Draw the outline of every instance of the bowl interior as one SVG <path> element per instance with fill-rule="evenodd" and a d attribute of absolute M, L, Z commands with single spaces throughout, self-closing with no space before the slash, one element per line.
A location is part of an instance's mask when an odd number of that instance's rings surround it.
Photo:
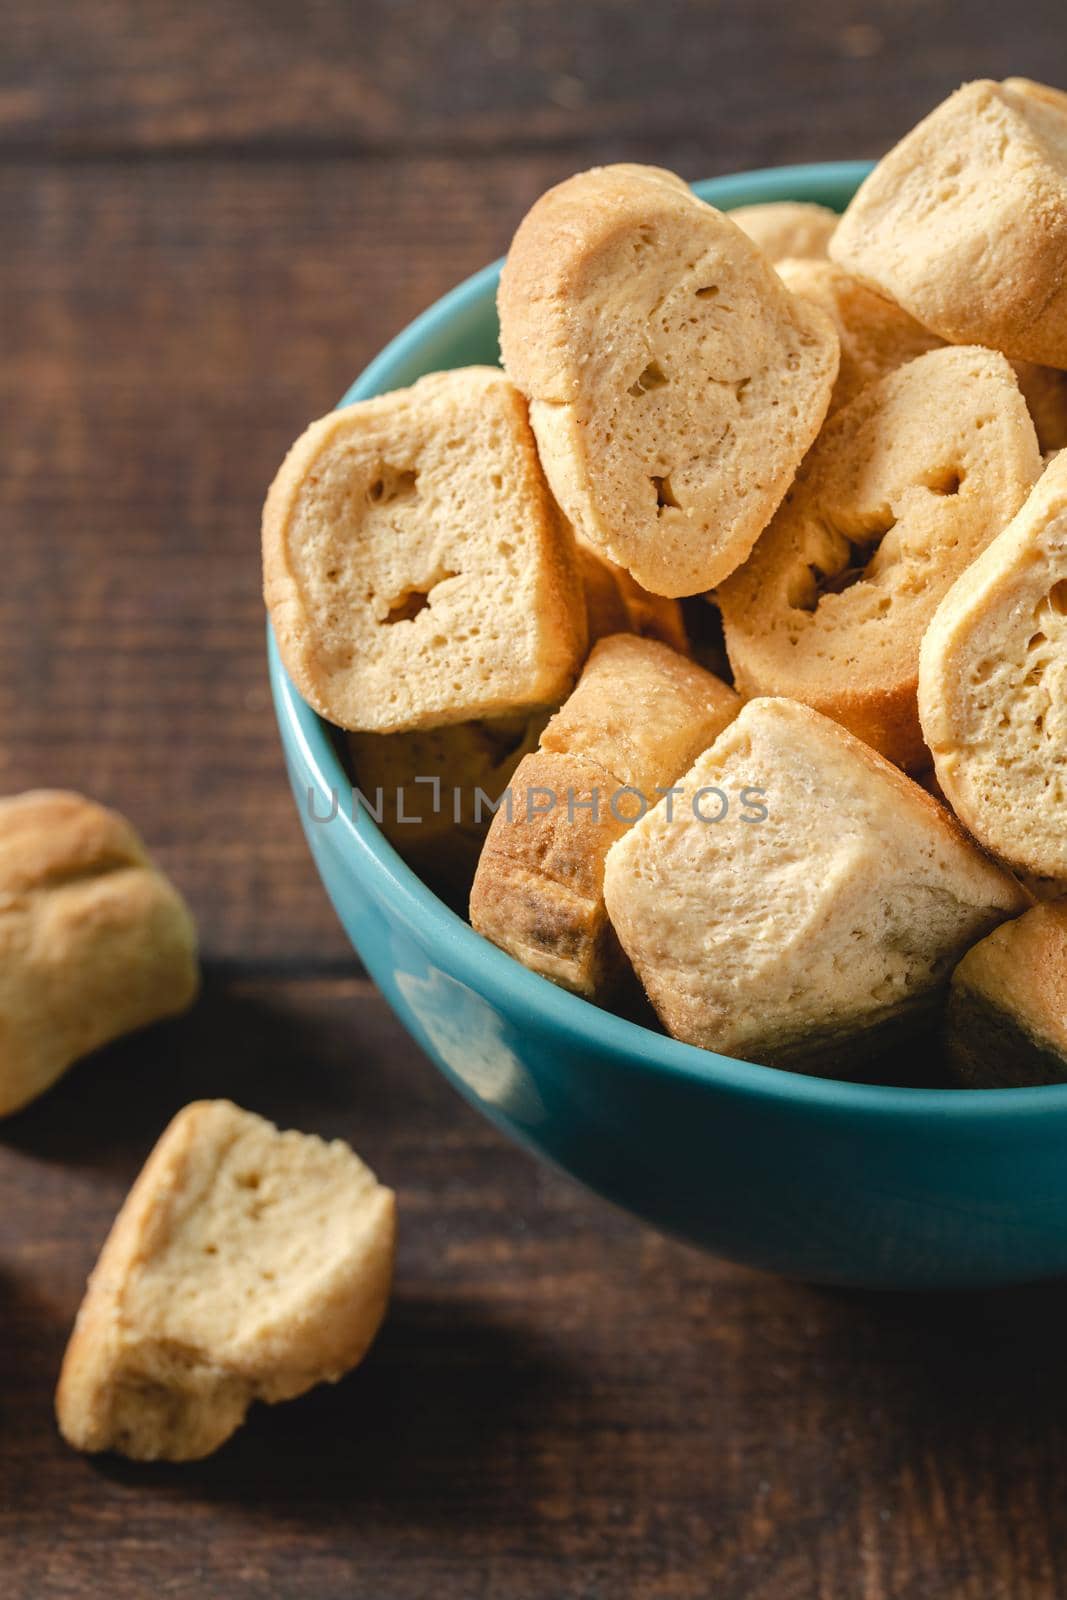
<path fill-rule="evenodd" d="M 993 1119 L 1014 1113 L 1032 1115 L 1067 1107 L 1067 1085 L 1017 1089 L 910 1088 L 812 1077 L 721 1056 L 670 1039 L 598 1008 L 531 972 L 480 937 L 416 877 L 364 812 L 356 823 L 342 814 L 334 820 L 350 836 L 346 842 L 362 871 L 377 881 L 371 886 L 416 919 L 427 937 L 444 941 L 454 970 L 477 990 L 504 995 L 547 1025 L 616 1051 L 621 1065 L 704 1081 L 726 1082 L 745 1095 L 807 1103 L 811 1110 L 894 1114 L 911 1118 Z M 498 260 L 456 287 L 405 328 L 370 364 L 342 398 L 343 405 L 410 384 L 426 373 L 474 363 L 496 364 L 499 356 L 495 295 L 501 264 Z M 722 209 L 774 200 L 807 200 L 842 210 L 872 165 L 868 162 L 843 162 L 799 167 L 785 167 L 703 181 L 692 186 L 699 195 Z M 300 699 L 281 663 L 273 636 L 269 634 L 270 669 L 283 739 L 296 740 L 304 766 L 313 774 L 324 810 L 351 786 L 329 726 Z"/>

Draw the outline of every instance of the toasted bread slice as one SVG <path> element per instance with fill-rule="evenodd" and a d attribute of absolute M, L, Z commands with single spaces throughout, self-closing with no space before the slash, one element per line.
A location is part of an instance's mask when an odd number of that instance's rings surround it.
<path fill-rule="evenodd" d="M 1024 80 L 1010 79 L 1003 83 L 981 80 L 964 85 L 923 120 L 880 163 L 860 187 L 834 233 L 829 248 L 832 259 L 892 299 L 931 330 L 955 344 L 982 344 L 1018 359 L 1067 368 L 1067 96 Z"/>
<path fill-rule="evenodd" d="M 71 792 L 34 791 L 0 801 L 0 1110 L 0 1116 L 15 1112 L 51 1086 L 75 1061 L 121 1035 L 188 1008 L 199 988 L 195 927 L 188 909 L 174 886 L 153 866 L 139 837 L 123 817 Z"/>
<path fill-rule="evenodd" d="M 919 770 L 928 763 L 916 705 L 920 640 L 943 594 L 1016 513 L 1042 468 L 1034 429 L 1010 366 L 1002 356 L 985 350 L 947 347 L 928 352 L 865 390 L 827 424 L 778 515 L 743 569 L 718 590 L 728 649 L 738 688 L 745 695 L 786 695 L 830 715 L 898 765 Z"/>
<path fill-rule="evenodd" d="M 363 1358 L 384 1315 L 391 1283 L 395 1227 L 395 1199 L 345 1143 L 278 1129 L 225 1100 L 190 1104 L 167 1126 L 119 1213 L 92 1275 L 65 1356 L 56 1399 L 59 1428 L 73 1447 L 90 1452 L 113 1450 L 139 1460 L 190 1460 L 218 1449 L 242 1422 L 253 1399 L 273 1402 L 295 1397 L 321 1381 L 334 1382 Z"/>
<path fill-rule="evenodd" d="M 347 730 L 386 733 L 517 714 L 561 701 L 576 677 L 586 648 L 584 599 L 570 531 L 559 516 L 541 472 L 522 397 L 498 370 L 470 368 L 426 376 L 411 388 L 346 407 L 313 424 L 292 447 L 269 492 L 263 516 L 264 590 L 282 657 L 300 692 L 319 713 Z"/>
<path fill-rule="evenodd" d="M 765 1063 L 814 1062 L 831 1051 L 839 1064 L 855 1048 L 853 1071 L 861 1071 L 869 1042 L 925 1018 L 954 964 L 968 946 L 1028 901 L 1017 884 L 974 847 L 943 806 L 830 719 L 786 699 L 750 701 L 679 783 L 679 792 L 656 807 L 612 846 L 606 862 L 605 897 L 611 923 L 668 1032 L 697 1046 Z"/>
<path fill-rule="evenodd" d="M 738 696 L 710 674 L 660 643 L 624 634 L 607 638 L 596 645 L 575 691 L 545 729 L 539 753 L 523 758 L 511 785 L 512 807 L 495 816 L 477 869 L 470 904 L 471 926 L 534 970 L 581 995 L 600 1001 L 609 998 L 628 974 L 606 917 L 602 891 L 604 859 L 611 844 L 648 805 L 657 803 L 657 787 L 668 785 L 718 734 L 740 707 Z"/>
<path fill-rule="evenodd" d="M 854 399 L 862 390 L 918 356 L 942 345 L 943 341 L 902 310 L 828 260 L 787 258 L 777 262 L 777 271 L 792 292 L 821 307 L 833 320 L 840 344 L 840 363 L 828 413 L 829 416 Z"/>
<path fill-rule="evenodd" d="M 775 264 L 787 258 L 825 259 L 830 241 L 840 217 L 832 209 L 814 203 L 787 201 L 756 204 L 733 209 L 727 214 L 759 247 L 768 260 Z"/>
<path fill-rule="evenodd" d="M 1005 1087 L 1057 1082 L 1067 1080 L 1067 901 L 1040 905 L 992 932 L 966 955 L 953 974 L 947 1016 L 947 1047 L 950 1064 L 961 1081 L 971 1087 Z"/>
<path fill-rule="evenodd" d="M 523 221 L 512 244 L 499 286 L 501 345 L 507 371 L 530 400 L 530 416 L 549 483 L 580 539 L 622 567 L 653 594 L 676 597 L 704 591 L 742 562 L 778 504 L 825 415 L 837 366 L 837 337 L 824 313 L 790 295 L 762 254 L 732 221 L 696 198 L 679 180 L 658 170 L 624 165 L 585 172 L 546 193 Z"/>
<path fill-rule="evenodd" d="M 959 817 L 982 844 L 1017 869 L 1050 878 L 1067 879 L 1067 454 L 1056 456 L 1013 521 L 958 579 L 939 604 L 921 646 L 918 707 L 940 785 Z"/>

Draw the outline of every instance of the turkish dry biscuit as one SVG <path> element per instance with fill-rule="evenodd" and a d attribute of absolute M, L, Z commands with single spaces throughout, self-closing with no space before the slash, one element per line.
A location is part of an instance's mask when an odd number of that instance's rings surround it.
<path fill-rule="evenodd" d="M 320 1382 L 334 1382 L 363 1358 L 384 1316 L 391 1285 L 395 1232 L 395 1199 L 345 1143 L 279 1129 L 227 1101 L 204 1101 L 185 1106 L 162 1135 L 116 1218 L 91 1278 L 65 1356 L 55 1402 L 60 1429 L 70 1445 L 88 1452 L 113 1450 L 136 1459 L 181 1461 L 203 1457 L 218 1448 L 242 1423 L 253 1400 L 275 1402 L 295 1397 Z"/>
<path fill-rule="evenodd" d="M 829 416 L 856 397 L 865 387 L 929 350 L 939 347 L 944 342 L 899 308 L 829 261 L 793 259 L 780 260 L 776 268 L 789 290 L 821 307 L 833 320 L 840 343 L 840 363 L 829 409 Z"/>
<path fill-rule="evenodd" d="M 590 645 L 615 633 L 630 632 L 642 637 L 656 639 L 682 654 L 689 654 L 689 642 L 680 604 L 677 600 L 651 594 L 637 583 L 630 574 L 583 544 L 576 549 L 585 590 Z"/>
<path fill-rule="evenodd" d="M 760 251 L 729 219 L 697 199 L 679 180 L 654 168 L 595 168 L 548 191 L 525 218 L 512 243 L 499 290 L 502 353 L 508 373 L 530 399 L 530 416 L 549 483 L 578 536 L 657 595 L 680 596 L 704 591 L 740 564 L 775 510 L 825 415 L 837 366 L 837 338 L 825 314 L 790 295 Z"/>
<path fill-rule="evenodd" d="M 761 1062 L 786 1065 L 833 1051 L 856 1071 L 868 1042 L 925 1015 L 963 950 L 1027 901 L 1014 880 L 987 860 L 941 805 L 836 723 L 788 699 L 751 700 L 665 799 L 612 846 L 606 862 L 605 895 L 610 921 L 661 1020 L 673 1036 L 701 1047 Z"/>
<path fill-rule="evenodd" d="M 1042 467 L 1034 429 L 1008 362 L 993 351 L 946 347 L 925 354 L 865 390 L 827 424 L 778 514 L 744 567 L 718 590 L 730 660 L 742 695 L 786 695 L 833 717 L 898 765 L 920 769 L 928 763 L 917 708 L 919 649 L 923 635 L 942 596 L 1018 510 Z"/>
<path fill-rule="evenodd" d="M 1061 454 L 1047 468 L 1017 516 L 958 579 L 939 604 L 921 645 L 918 706 L 940 785 L 957 814 L 981 843 L 1016 869 L 1050 878 L 1067 879 L 1067 454 Z"/>
<path fill-rule="evenodd" d="M 947 1050 L 951 1067 L 964 1084 L 974 1087 L 1021 1086 L 1062 1081 L 1067 1077 L 1067 901 L 1036 906 L 1018 919 L 999 928 L 972 949 L 956 969 L 951 984 L 947 1018 Z"/>
<path fill-rule="evenodd" d="M 729 211 L 730 218 L 756 243 L 768 260 L 776 264 L 786 258 L 822 259 L 826 257 L 830 239 L 839 221 L 838 214 L 824 206 L 807 202 L 779 201 L 740 207 Z"/>
<path fill-rule="evenodd" d="M 861 186 L 838 225 L 829 247 L 832 259 L 892 299 L 930 329 L 955 344 L 984 344 L 1009 356 L 1060 368 L 1067 367 L 1067 96 L 1014 78 L 1003 83 L 981 80 L 964 85 L 923 120 L 878 165 Z"/>
<path fill-rule="evenodd" d="M 470 368 L 426 376 L 411 388 L 352 405 L 314 423 L 292 447 L 269 492 L 262 519 L 265 593 L 283 661 L 303 696 L 322 715 L 347 730 L 386 733 L 515 714 L 561 701 L 577 674 L 585 649 L 584 600 L 571 536 L 552 501 L 539 465 L 523 399 L 495 368 Z"/>
<path fill-rule="evenodd" d="M 712 741 L 740 707 L 738 697 L 711 674 L 657 642 L 623 634 L 601 641 L 594 649 L 574 693 L 544 730 L 541 752 L 522 760 L 512 784 L 512 811 L 495 816 L 479 862 L 469 906 L 472 926 L 532 969 L 589 998 L 603 1000 L 627 973 L 606 917 L 602 890 L 604 858 L 610 846 L 647 804 L 655 803 L 657 786 L 667 785 Z"/>
<path fill-rule="evenodd" d="M 139 837 L 122 817 L 74 793 L 35 790 L 0 803 L 0 1116 L 16 1111 L 52 1085 L 74 1061 L 123 1034 L 186 1009 L 194 999 L 199 983 L 194 922 L 179 893 L 151 862 Z"/>
<path fill-rule="evenodd" d="M 394 734 L 348 734 L 347 741 L 358 798 L 380 825 L 385 836 L 414 870 L 439 892 L 466 897 L 495 806 L 523 757 L 535 750 L 549 713 L 545 711 L 530 716 L 464 723 L 436 729 Z"/>

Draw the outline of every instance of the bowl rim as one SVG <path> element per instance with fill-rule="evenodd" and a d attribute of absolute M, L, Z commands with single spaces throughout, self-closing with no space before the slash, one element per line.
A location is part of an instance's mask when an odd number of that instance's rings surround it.
<path fill-rule="evenodd" d="M 1009 1088 L 902 1087 L 817 1077 L 720 1055 L 674 1039 L 602 1009 L 533 972 L 475 932 L 465 920 L 438 898 L 402 859 L 366 811 L 340 808 L 330 821 L 310 824 L 341 829 L 342 846 L 371 899 L 383 899 L 413 926 L 426 946 L 446 945 L 448 972 L 491 1003 L 500 1003 L 511 1015 L 524 1012 L 576 1043 L 610 1055 L 619 1070 L 674 1076 L 702 1086 L 826 1114 L 890 1114 L 908 1119 L 981 1123 L 1009 1114 L 1040 1117 L 1067 1105 L 1067 1084 Z M 413 319 L 368 365 L 339 402 L 340 407 L 396 387 L 395 369 L 418 356 L 422 346 L 461 317 L 476 318 L 486 294 L 494 292 L 502 263 L 499 259 L 468 277 Z M 352 780 L 343 767 L 332 727 L 299 696 L 285 669 L 268 618 L 267 641 L 271 689 L 283 745 L 294 743 L 313 782 L 322 808 L 331 809 L 333 795 L 350 795 Z M 853 161 L 784 166 L 714 178 L 692 185 L 697 192 L 722 207 L 778 200 L 817 200 L 830 188 L 857 187 L 874 163 Z"/>

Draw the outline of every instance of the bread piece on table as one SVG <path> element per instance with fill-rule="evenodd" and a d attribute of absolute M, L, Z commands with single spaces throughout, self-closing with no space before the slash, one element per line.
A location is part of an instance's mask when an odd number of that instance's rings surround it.
<path fill-rule="evenodd" d="M 354 783 L 390 843 L 413 869 L 437 892 L 466 903 L 477 862 L 493 814 L 491 808 L 506 788 L 523 756 L 535 750 L 549 713 L 543 710 L 530 716 L 458 724 L 443 728 L 394 734 L 348 734 L 347 741 Z"/>
<path fill-rule="evenodd" d="M 919 710 L 941 788 L 963 822 L 983 845 L 1016 869 L 1050 878 L 1067 878 L 1067 453 L 1051 462 L 1017 516 L 952 586 L 939 605 L 922 642 L 919 681 Z"/>
<path fill-rule="evenodd" d="M 68 1443 L 85 1452 L 113 1450 L 136 1459 L 191 1460 L 212 1453 L 241 1425 L 253 1399 L 275 1402 L 298 1396 L 317 1383 L 337 1380 L 362 1359 L 382 1320 L 389 1296 L 394 1252 L 395 1200 L 345 1143 L 276 1128 L 267 1121 L 224 1100 L 192 1103 L 176 1116 L 161 1137 L 117 1216 L 91 1278 L 65 1356 L 56 1399 L 59 1426 Z"/>
<path fill-rule="evenodd" d="M 179 893 L 151 862 L 139 837 L 121 816 L 73 792 L 33 791 L 0 800 L 0 1116 L 15 1112 L 51 1086 L 77 1060 L 123 1034 L 186 1009 L 199 989 L 195 925 Z"/>
<path fill-rule="evenodd" d="M 828 414 L 832 415 L 869 385 L 922 354 L 942 345 L 943 341 L 890 301 L 879 295 L 829 260 L 787 258 L 777 263 L 777 271 L 791 292 L 821 307 L 833 320 L 840 344 L 840 363 Z"/>
<path fill-rule="evenodd" d="M 928 765 L 916 702 L 920 640 L 943 594 L 1015 514 L 1042 468 L 1034 430 L 1010 366 L 994 351 L 946 347 L 923 355 L 865 390 L 827 424 L 785 502 L 745 567 L 718 590 L 729 656 L 742 695 L 785 695 L 802 701 L 836 719 L 887 757 L 908 768 Z"/>
<path fill-rule="evenodd" d="M 727 214 L 759 247 L 768 260 L 776 264 L 786 258 L 822 259 L 826 257 L 830 239 L 839 221 L 838 214 L 826 207 L 814 203 L 787 201 L 757 204 L 733 209 Z"/>
<path fill-rule="evenodd" d="M 947 1051 L 952 1069 L 965 1084 L 975 1087 L 1021 1086 L 1067 1080 L 1067 901 L 1036 906 L 1021 917 L 995 930 L 965 956 L 952 977 L 947 1017 Z"/>
<path fill-rule="evenodd" d="M 861 186 L 838 225 L 829 248 L 835 261 L 897 302 L 927 327 L 953 343 L 987 345 L 1013 358 L 1067 368 L 1067 95 L 1011 78 L 1003 83 L 981 80 L 964 85 L 923 120 L 878 165 Z"/>
<path fill-rule="evenodd" d="M 823 312 L 791 296 L 761 253 L 733 222 L 695 197 L 680 180 L 658 170 L 626 166 L 594 169 L 555 187 L 537 202 L 516 233 L 499 286 L 501 345 L 507 371 L 530 400 L 530 416 L 549 483 L 579 538 L 625 569 L 649 592 L 675 597 L 705 590 L 741 563 L 778 504 L 823 419 L 837 368 L 837 337 Z"/>
<path fill-rule="evenodd" d="M 667 786 L 718 734 L 740 707 L 737 695 L 710 674 L 660 643 L 622 634 L 601 641 L 594 649 L 575 691 L 546 728 L 539 753 L 524 758 L 512 780 L 512 815 L 501 809 L 493 820 L 477 869 L 470 904 L 471 926 L 535 971 L 588 998 L 601 1001 L 611 996 L 628 975 L 603 907 L 603 866 L 608 849 L 644 807 L 655 803 L 657 785 Z M 588 809 L 595 794 L 596 814 Z"/>
<path fill-rule="evenodd" d="M 480 367 L 429 375 L 411 388 L 352 405 L 315 422 L 292 447 L 269 492 L 262 519 L 265 593 L 283 661 L 301 693 L 320 714 L 347 730 L 384 733 L 511 715 L 562 700 L 577 674 L 586 647 L 584 602 L 571 533 L 559 516 L 541 472 L 523 398 L 498 370 Z"/>
<path fill-rule="evenodd" d="M 590 645 L 614 633 L 627 632 L 658 640 L 683 654 L 690 654 L 689 642 L 680 604 L 677 600 L 651 594 L 640 586 L 625 570 L 601 556 L 587 546 L 579 544 L 578 549 L 579 565 L 585 589 L 588 629 Z"/>
<path fill-rule="evenodd" d="M 606 863 L 605 892 L 608 917 L 663 1023 L 673 1036 L 704 1048 L 771 1064 L 815 1061 L 833 1051 L 848 1072 L 860 1070 L 871 1041 L 924 1016 L 963 950 L 1028 901 L 1013 879 L 986 859 L 938 802 L 838 725 L 794 701 L 752 700 L 679 783 L 683 792 L 662 803 L 612 846 Z"/>

